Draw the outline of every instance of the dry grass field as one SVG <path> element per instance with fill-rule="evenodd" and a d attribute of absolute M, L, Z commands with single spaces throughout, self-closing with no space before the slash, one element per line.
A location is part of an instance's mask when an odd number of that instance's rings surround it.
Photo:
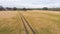
<path fill-rule="evenodd" d="M 36 10 L 33 11 L 21 12 L 25 17 L 32 26 L 36 32 L 36 34 L 60 34 L 60 12 L 56 11 L 58 12 L 54 11 L 56 12 L 52 11 L 48 12 L 50 11 L 44 11 L 40 10 L 42 11 Z"/>
<path fill-rule="evenodd" d="M 20 11 L 20 13 L 22 13 L 26 19 L 33 28 L 36 33 L 37 34 L 60 34 L 60 12 L 56 11 L 55 12 L 53 11 L 49 11 L 35 10 L 28 11 L 30 10 L 26 11 Z M 3 11 L 1 12 L 0 10 L 0 34 L 25 34 L 25 32 L 23 24 L 20 17 L 19 18 L 20 15 L 18 11 Z"/>
<path fill-rule="evenodd" d="M 7 12 L 3 11 L 1 12 L 0 10 L 0 34 L 24 34 L 25 33 L 24 30 L 21 19 L 19 19 L 18 13 L 15 11 L 16 12 L 12 11 L 5 11 Z"/>

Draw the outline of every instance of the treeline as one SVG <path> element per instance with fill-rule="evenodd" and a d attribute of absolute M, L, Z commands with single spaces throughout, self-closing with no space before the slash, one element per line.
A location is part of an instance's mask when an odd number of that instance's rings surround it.
<path fill-rule="evenodd" d="M 6 7 L 0 6 L 0 11 L 4 11 L 11 10 L 26 10 L 26 8 L 20 8 L 12 7 L 14 8 L 8 7 Z"/>
<path fill-rule="evenodd" d="M 4 11 L 11 10 L 22 10 L 26 11 L 27 10 L 49 10 L 56 11 L 60 11 L 60 8 L 50 8 L 46 7 L 40 8 L 20 8 L 12 7 L 14 8 L 8 7 L 6 7 L 0 6 L 0 11 Z"/>

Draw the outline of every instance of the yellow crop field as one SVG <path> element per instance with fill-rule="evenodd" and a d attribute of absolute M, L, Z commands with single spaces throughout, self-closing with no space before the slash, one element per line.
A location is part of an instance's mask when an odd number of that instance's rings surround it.
<path fill-rule="evenodd" d="M 29 34 L 34 34 L 35 31 L 35 34 L 60 34 L 60 12 L 59 11 L 27 10 L 27 11 L 0 11 L 0 34 L 27 34 L 29 32 Z M 27 25 L 27 23 L 25 23 L 25 27 L 23 21 L 25 22 L 25 21 L 27 22 L 30 23 Z M 32 29 L 32 32 L 31 32 Z M 21 14 L 23 14 L 21 15 Z M 22 16 L 22 15 L 24 15 Z M 24 17 L 23 17 L 24 16 Z M 25 19 L 24 18 L 25 18 Z M 27 29 L 27 30 L 26 30 Z M 27 32 L 27 33 L 26 32 Z M 33 32 L 33 33 L 32 33 Z"/>
<path fill-rule="evenodd" d="M 25 33 L 24 30 L 21 19 L 19 17 L 17 12 L 15 11 L 16 12 L 12 11 L 3 11 L 1 12 L 0 10 L 0 34 L 24 34 Z"/>
<path fill-rule="evenodd" d="M 56 11 L 55 12 L 53 11 L 44 11 L 40 10 L 42 11 L 36 10 L 32 10 L 34 11 L 21 12 L 24 16 L 26 19 L 34 29 L 36 32 L 36 34 L 60 34 L 60 12 Z"/>

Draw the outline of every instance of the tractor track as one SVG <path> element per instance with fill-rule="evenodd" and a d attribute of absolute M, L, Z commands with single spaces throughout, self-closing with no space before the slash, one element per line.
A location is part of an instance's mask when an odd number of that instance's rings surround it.
<path fill-rule="evenodd" d="M 32 33 L 30 34 L 36 34 L 36 33 L 32 27 L 29 23 L 25 18 L 23 15 L 23 14 L 20 13 L 20 16 L 23 23 L 24 28 L 26 32 L 26 34 L 29 34 L 29 30 L 28 30 L 29 28 Z M 28 25 L 28 29 L 27 27 Z"/>

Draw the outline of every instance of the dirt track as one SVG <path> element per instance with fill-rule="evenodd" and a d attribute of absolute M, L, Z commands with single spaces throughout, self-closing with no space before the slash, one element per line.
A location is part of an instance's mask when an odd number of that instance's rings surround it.
<path fill-rule="evenodd" d="M 34 30 L 33 31 L 34 27 L 33 29 L 32 27 L 25 18 L 23 14 L 20 13 L 20 16 L 23 23 L 24 29 L 25 27 L 26 34 L 36 34 Z"/>

